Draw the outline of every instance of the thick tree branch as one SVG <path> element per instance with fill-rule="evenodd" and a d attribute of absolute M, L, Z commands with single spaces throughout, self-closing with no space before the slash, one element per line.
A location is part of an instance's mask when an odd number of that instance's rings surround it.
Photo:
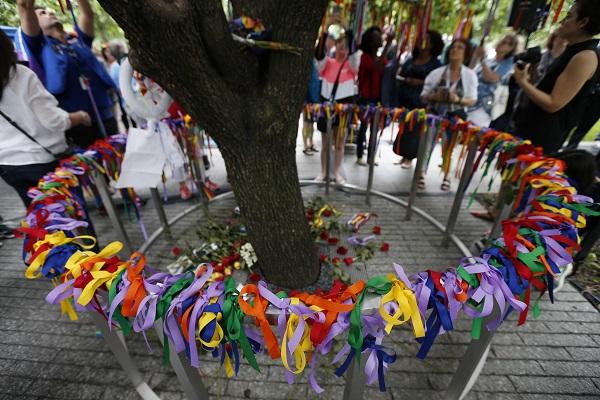
<path fill-rule="evenodd" d="M 250 52 L 241 50 L 240 46 L 234 42 L 231 36 L 222 6 L 221 0 L 204 0 L 200 2 L 192 2 L 195 14 L 196 30 L 200 33 L 208 57 L 214 65 L 216 70 L 236 92 L 249 90 L 249 86 L 256 83 L 256 79 L 248 79 L 256 76 L 258 71 L 258 63 L 255 56 Z"/>

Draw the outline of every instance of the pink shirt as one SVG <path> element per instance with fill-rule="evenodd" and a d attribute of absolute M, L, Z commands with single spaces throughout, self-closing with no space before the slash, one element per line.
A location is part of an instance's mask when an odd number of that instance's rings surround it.
<path fill-rule="evenodd" d="M 343 63 L 338 85 L 335 100 L 343 99 L 348 97 L 355 96 L 356 92 L 355 84 L 360 60 L 360 52 L 356 52 L 350 56 L 346 62 L 338 62 L 335 58 L 327 57 L 317 62 L 317 66 L 322 80 L 321 92 L 321 96 L 326 99 L 330 98 L 336 78 Z"/>

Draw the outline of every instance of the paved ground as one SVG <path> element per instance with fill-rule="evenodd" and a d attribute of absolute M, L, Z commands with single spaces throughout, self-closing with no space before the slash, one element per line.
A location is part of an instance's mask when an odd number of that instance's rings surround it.
<path fill-rule="evenodd" d="M 129 386 L 123 373 L 86 315 L 76 323 L 60 317 L 58 308 L 45 304 L 44 298 L 50 286 L 45 280 L 29 281 L 24 279 L 19 240 L 8 240 L 0 250 L 0 399 L 137 399 L 137 395 Z M 571 287 L 567 286 L 555 305 L 543 300 L 541 318 L 518 328 L 512 316 L 495 336 L 489 360 L 468 399 L 569 399 L 600 398 L 600 314 Z M 388 393 L 381 393 L 375 388 L 368 389 L 366 399 L 444 399 L 443 394 L 469 342 L 470 324 L 465 320 L 459 322 L 456 331 L 439 338 L 426 361 L 419 361 L 414 356 L 418 348 L 407 329 L 399 329 L 386 343 L 398 353 L 398 359 L 387 375 Z M 392 245 L 390 253 L 369 263 L 368 276 L 390 271 L 392 261 L 399 262 L 412 272 L 428 268 L 437 269 L 457 264 L 461 254 L 454 248 L 440 248 L 441 233 L 416 215 L 410 223 L 403 220 L 404 209 L 376 197 L 371 208 L 379 213 L 384 236 Z M 204 356 L 199 372 L 214 398 L 233 399 L 293 399 L 316 398 L 302 377 L 300 385 L 288 386 L 278 362 L 261 357 L 262 375 L 242 366 L 238 378 L 226 380 L 217 362 Z M 149 353 L 142 337 L 138 334 L 126 340 L 146 379 L 164 400 L 185 398 L 172 371 L 161 364 L 161 349 L 155 336 L 148 337 L 154 353 Z M 389 192 L 405 193 L 411 172 L 394 165 L 386 134 L 379 167 L 376 173 L 375 188 Z M 416 199 L 419 206 L 444 223 L 453 197 L 439 192 L 438 172 L 431 168 L 428 191 Z M 150 259 L 154 267 L 168 263 L 166 254 L 172 245 L 191 237 L 194 226 L 202 219 L 202 212 L 195 212 L 174 228 L 175 242 L 163 241 L 151 250 Z M 468 244 L 489 227 L 470 216 L 463 206 L 457 230 L 457 235 Z M 317 377 L 326 391 L 319 399 L 340 399 L 345 380 L 336 378 L 323 361 L 323 373 Z M 23 211 L 14 193 L 0 181 L 0 213 L 6 218 L 19 217 Z M 348 213 L 358 210 L 367 210 L 362 196 L 334 190 L 330 199 Z M 346 167 L 349 181 L 363 186 L 366 181 L 366 168 L 354 165 L 354 156 L 347 156 Z M 93 213 L 92 217 L 102 244 L 116 238 L 107 219 Z M 299 152 L 299 173 L 302 178 L 315 177 L 317 157 L 308 157 Z M 159 226 L 150 201 L 143 210 L 143 219 L 149 233 Z M 229 199 L 210 206 L 211 215 L 224 215 L 234 205 Z M 211 178 L 220 183 L 226 179 L 221 162 L 215 153 L 215 165 Z M 126 226 L 135 245 L 140 245 L 143 240 L 138 225 L 127 222 Z M 167 205 L 167 215 L 173 216 L 194 204 L 173 202 Z M 310 187 L 303 192 L 307 198 L 322 193 L 322 189 Z"/>

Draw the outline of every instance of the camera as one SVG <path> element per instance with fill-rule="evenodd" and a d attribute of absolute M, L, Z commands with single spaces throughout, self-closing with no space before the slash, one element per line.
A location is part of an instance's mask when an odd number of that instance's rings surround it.
<path fill-rule="evenodd" d="M 514 61 L 516 65 L 519 69 L 523 69 L 526 64 L 534 64 L 538 63 L 541 59 L 542 54 L 540 46 L 536 46 L 526 49 L 525 51 L 515 55 L 514 57 Z"/>

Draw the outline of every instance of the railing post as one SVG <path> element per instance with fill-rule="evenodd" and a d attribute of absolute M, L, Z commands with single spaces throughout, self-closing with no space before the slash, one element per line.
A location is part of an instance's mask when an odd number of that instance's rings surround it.
<path fill-rule="evenodd" d="M 369 167 L 367 188 L 366 195 L 366 203 L 370 206 L 370 193 L 372 189 L 374 175 L 375 155 L 378 147 L 377 138 L 379 131 L 379 127 L 381 111 L 379 107 L 376 110 L 372 124 L 370 132 L 369 143 L 369 147 L 368 154 L 370 154 Z M 372 137 L 373 134 L 376 137 Z"/>
<path fill-rule="evenodd" d="M 109 329 L 108 323 L 103 316 L 92 310 L 89 314 L 97 327 L 101 332 L 104 340 L 140 396 L 145 400 L 161 400 L 149 386 L 143 378 L 134 361 L 128 352 L 123 340 L 119 336 L 115 330 Z"/>
<path fill-rule="evenodd" d="M 473 173 L 473 166 L 478 147 L 478 141 L 474 138 L 468 145 L 468 151 L 458 188 L 456 193 L 454 199 L 447 223 L 446 228 L 442 242 L 442 246 L 446 248 L 449 246 L 450 238 L 454 231 L 460 210 L 461 205 L 469 183 Z"/>
<path fill-rule="evenodd" d="M 168 221 L 163 205 L 159 192 L 157 188 L 150 188 L 151 197 L 155 208 L 164 233 L 170 238 L 171 234 Z"/>
<path fill-rule="evenodd" d="M 412 212 L 412 208 L 416 195 L 418 182 L 420 177 L 423 172 L 423 166 L 426 165 L 426 155 L 427 149 L 430 144 L 429 142 L 432 140 L 431 136 L 433 132 L 433 127 L 428 127 L 420 138 L 417 155 L 417 160 L 410 191 L 409 196 L 405 219 L 407 221 L 411 219 Z M 406 132 L 403 134 L 407 134 Z"/>
<path fill-rule="evenodd" d="M 114 203 L 108 189 L 108 186 L 104 176 L 95 171 L 94 173 L 95 183 L 105 209 L 112 224 L 124 246 L 125 251 L 129 254 L 133 254 L 133 248 L 127 233 L 124 228 L 115 208 Z"/>

